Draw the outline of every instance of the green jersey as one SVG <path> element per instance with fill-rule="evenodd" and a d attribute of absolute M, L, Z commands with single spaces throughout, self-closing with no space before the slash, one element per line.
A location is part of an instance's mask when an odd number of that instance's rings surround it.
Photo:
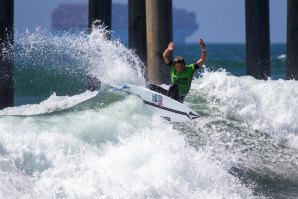
<path fill-rule="evenodd" d="M 170 63 L 171 71 L 171 81 L 173 84 L 177 84 L 179 89 L 179 94 L 182 96 L 186 96 L 189 91 L 191 84 L 191 83 L 195 70 L 199 68 L 199 67 L 196 63 L 194 64 L 190 64 L 185 66 L 184 70 L 180 73 L 175 70 L 175 67 L 173 62 Z"/>

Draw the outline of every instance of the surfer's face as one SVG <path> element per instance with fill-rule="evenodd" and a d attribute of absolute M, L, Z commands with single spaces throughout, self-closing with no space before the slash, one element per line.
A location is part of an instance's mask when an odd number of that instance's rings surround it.
<path fill-rule="evenodd" d="M 181 72 L 183 71 L 185 66 L 184 67 L 184 63 L 175 63 L 175 70 L 180 73 Z"/>

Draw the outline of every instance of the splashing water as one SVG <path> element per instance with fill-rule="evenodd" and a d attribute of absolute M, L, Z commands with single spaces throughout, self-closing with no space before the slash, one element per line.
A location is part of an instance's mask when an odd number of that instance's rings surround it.
<path fill-rule="evenodd" d="M 119 40 L 108 40 L 107 37 L 108 32 L 103 28 L 99 28 L 97 29 L 93 29 L 89 37 L 89 45 L 88 45 L 90 53 L 90 73 L 97 77 L 104 82 L 113 85 L 119 85 L 123 84 L 128 83 L 139 85 L 145 85 L 145 81 L 143 73 L 144 65 L 132 50 L 127 49 Z"/>
<path fill-rule="evenodd" d="M 249 76 L 237 77 L 228 75 L 224 72 L 214 72 L 210 73 L 206 72 L 200 82 L 200 85 L 194 84 L 194 93 L 199 94 L 207 95 L 215 102 L 217 99 L 219 103 L 213 103 L 214 105 L 218 104 L 220 110 L 224 117 L 238 121 L 242 121 L 251 126 L 251 128 L 268 133 L 277 139 L 296 134 L 298 130 L 298 82 L 291 80 L 271 80 L 265 81 L 261 80 L 257 80 Z"/>
<path fill-rule="evenodd" d="M 45 81 L 42 79 L 53 79 L 53 76 L 57 78 L 62 75 L 68 77 L 80 78 L 85 80 L 87 74 L 91 75 L 97 78 L 102 82 L 106 84 L 115 86 L 130 83 L 138 85 L 145 85 L 145 80 L 143 74 L 144 65 L 134 53 L 134 51 L 126 48 L 119 40 L 107 40 L 108 31 L 103 27 L 94 27 L 92 32 L 88 35 L 82 32 L 76 34 L 62 33 L 54 35 L 39 29 L 32 33 L 28 31 L 24 34 L 16 34 L 17 40 L 15 50 L 15 61 L 17 66 L 21 71 L 24 67 L 28 70 L 40 71 L 36 76 L 32 75 L 31 80 L 37 83 Z M 58 86 L 53 87 L 48 89 L 55 90 Z M 17 86 L 24 87 L 20 82 L 20 86 L 17 81 Z M 28 82 L 28 87 L 33 87 Z M 18 76 L 23 75 L 20 71 Z M 29 79 L 25 75 L 24 79 Z M 17 80 L 22 79 L 17 76 Z M 61 81 L 62 76 L 57 82 Z M 70 84 L 69 87 L 74 88 Z"/>
<path fill-rule="evenodd" d="M 292 189 L 297 186 L 298 179 L 297 170 L 298 166 L 297 145 L 298 132 L 297 119 L 297 101 L 298 93 L 297 86 L 297 81 L 275 80 L 262 81 L 248 76 L 236 77 L 228 74 L 224 71 L 218 71 L 216 72 L 205 72 L 202 78 L 193 83 L 192 90 L 188 98 L 193 106 L 204 110 L 206 117 L 202 118 L 200 122 L 187 128 L 192 130 L 186 131 L 192 142 L 197 146 L 206 146 L 206 150 L 213 151 L 214 157 L 225 163 L 231 172 L 249 179 L 256 182 L 260 187 L 264 186 L 264 181 L 270 182 L 272 185 L 265 185 L 264 190 L 269 188 L 268 195 L 283 198 L 287 198 L 297 194 L 297 192 L 284 196 L 277 190 L 283 190 L 285 185 Z M 209 105 L 201 107 L 206 103 Z"/>
<path fill-rule="evenodd" d="M 73 82 L 89 74 L 95 76 L 105 83 L 111 85 L 130 83 L 138 85 L 145 85 L 143 73 L 144 66 L 132 50 L 128 49 L 118 40 L 110 40 L 106 38 L 107 32 L 103 27 L 97 28 L 89 35 L 83 33 L 56 35 L 49 34 L 39 29 L 32 33 L 19 34 L 15 52 L 20 75 L 28 70 L 33 73 L 38 71 L 36 76 L 41 77 L 38 84 L 28 85 L 25 90 L 33 87 L 51 92 L 62 87 L 66 87 L 62 96 L 52 94 L 45 100 L 36 104 L 20 106 L 1 111 L 0 121 L 0 198 L 264 198 L 263 196 L 286 198 L 295 195 L 296 191 L 285 192 L 283 187 L 296 187 L 298 182 L 297 162 L 297 103 L 298 87 L 296 81 L 274 80 L 262 81 L 247 77 L 236 77 L 228 74 L 224 71 L 206 72 L 202 74 L 202 78 L 194 80 L 189 94 L 185 103 L 203 116 L 196 121 L 183 124 L 168 123 L 150 112 L 138 97 L 112 92 L 103 86 L 98 93 L 86 92 L 83 88 L 80 93 L 69 97 L 69 88 L 77 87 Z M 49 75 L 66 78 L 70 81 L 45 80 Z M 41 114 L 33 116 L 2 116 L 11 113 L 20 115 L 31 114 Z M 34 74 L 24 76 L 24 81 L 31 81 Z M 44 76 L 45 71 L 50 71 L 48 76 Z M 68 110 L 42 114 L 64 109 Z"/>

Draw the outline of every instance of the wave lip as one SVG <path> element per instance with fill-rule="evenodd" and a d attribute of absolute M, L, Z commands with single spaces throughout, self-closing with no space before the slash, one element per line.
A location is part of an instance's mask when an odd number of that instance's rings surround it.
<path fill-rule="evenodd" d="M 58 96 L 54 93 L 47 99 L 38 104 L 29 104 L 16 107 L 12 107 L 6 108 L 0 111 L 0 116 L 5 116 L 3 115 L 10 116 L 21 116 L 36 115 L 55 112 L 56 111 L 67 109 L 85 101 L 94 97 L 98 94 L 98 91 L 90 92 L 92 91 L 87 91 L 85 92 L 77 95 L 71 96 Z"/>

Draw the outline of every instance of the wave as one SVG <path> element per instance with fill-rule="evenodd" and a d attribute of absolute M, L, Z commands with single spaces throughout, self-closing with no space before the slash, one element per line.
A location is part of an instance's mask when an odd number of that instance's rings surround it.
<path fill-rule="evenodd" d="M 55 92 L 61 95 L 78 94 L 85 90 L 86 86 L 86 76 L 91 75 L 106 84 L 115 86 L 129 83 L 139 85 L 145 85 L 144 70 L 144 65 L 136 55 L 134 51 L 127 48 L 118 40 L 107 40 L 107 32 L 104 27 L 94 27 L 92 34 L 80 33 L 72 34 L 68 33 L 56 35 L 52 34 L 40 29 L 33 32 L 19 33 L 16 34 L 16 40 L 14 49 L 16 69 L 15 84 L 16 95 L 46 95 Z"/>
<path fill-rule="evenodd" d="M 237 121 L 241 121 L 251 126 L 252 129 L 266 132 L 276 138 L 283 136 L 295 135 L 298 131 L 298 104 L 298 82 L 293 80 L 271 80 L 265 81 L 261 80 L 257 80 L 250 76 L 235 77 L 224 72 L 218 72 L 206 72 L 200 80 L 197 80 L 197 83 L 193 84 L 193 90 L 192 95 L 198 96 L 199 95 L 208 96 L 211 105 L 218 109 L 223 116 Z"/>
<path fill-rule="evenodd" d="M 282 54 L 278 56 L 277 59 L 284 60 L 286 60 L 287 57 L 286 54 Z"/>
<path fill-rule="evenodd" d="M 104 197 L 117 198 L 158 198 L 162 197 L 197 198 L 251 198 L 255 197 L 251 189 L 243 184 L 233 175 L 229 174 L 222 163 L 211 158 L 210 153 L 203 150 L 196 150 L 189 145 L 181 131 L 175 130 L 172 124 L 166 122 L 158 117 L 153 116 L 144 109 L 142 101 L 134 96 L 128 96 L 123 100 L 113 103 L 104 108 L 92 110 L 88 109 L 69 113 L 62 115 L 54 115 L 46 117 L 24 118 L 0 118 L 0 137 L 2 149 L 0 162 L 2 187 L 1 194 L 14 197 L 75 198 L 87 197 L 92 198 Z"/>
<path fill-rule="evenodd" d="M 258 80 L 248 76 L 236 77 L 229 74 L 224 71 L 210 72 L 206 71 L 203 75 L 202 78 L 195 80 L 192 86 L 190 95 L 185 100 L 197 110 L 204 115 L 199 122 L 182 128 L 189 139 L 189 142 L 196 147 L 203 147 L 208 151 L 212 152 L 215 159 L 219 160 L 224 163 L 231 173 L 239 177 L 248 183 L 252 181 L 256 183 L 260 190 L 271 196 L 288 197 L 276 191 L 275 186 L 279 190 L 283 189 L 280 184 L 289 184 L 290 187 L 298 183 L 297 167 L 298 157 L 297 132 L 298 128 L 297 123 L 297 81 L 289 80 L 267 80 L 269 81 Z M 268 188 L 271 193 L 267 193 Z"/>
<path fill-rule="evenodd" d="M 72 96 L 57 96 L 56 93 L 53 94 L 47 99 L 38 104 L 29 104 L 15 107 L 11 107 L 0 110 L 0 116 L 20 116 L 24 115 L 23 116 L 27 115 L 28 116 L 50 113 L 67 109 L 94 97 L 98 94 L 98 91 L 90 92 L 92 91 L 86 91 L 84 93 Z"/>
<path fill-rule="evenodd" d="M 0 116 L 0 196 L 11 198 L 174 198 L 263 198 L 271 191 L 277 194 L 284 193 L 283 185 L 297 185 L 298 180 L 297 171 L 297 129 L 297 105 L 298 86 L 296 81 L 276 80 L 261 81 L 247 76 L 237 77 L 222 71 L 209 72 L 205 71 L 199 79 L 195 79 L 185 103 L 203 116 L 197 120 L 189 123 L 175 124 L 167 122 L 150 112 L 138 97 L 107 92 L 106 88 L 102 88 L 97 92 L 84 92 L 83 79 L 90 73 L 109 85 L 120 85 L 126 83 L 145 85 L 143 70 L 144 65 L 134 53 L 116 40 L 106 40 L 104 29 L 98 28 L 89 35 L 48 35 L 39 30 L 33 33 L 20 34 L 16 57 L 20 75 L 27 69 L 37 72 L 37 77 L 48 71 L 56 76 L 74 78 L 76 83 L 62 83 L 59 96 L 53 95 L 40 103 L 30 104 L 2 110 L 1 115 L 23 115 L 22 117 L 12 116 Z M 43 114 L 66 109 L 89 99 L 93 101 L 80 109 L 70 109 L 62 114 Z M 47 81 L 40 77 L 39 81 L 47 82 L 46 91 L 58 91 L 60 82 L 54 79 Z M 30 73 L 23 75 L 22 81 L 30 81 Z M 82 93 L 68 97 L 70 87 L 74 88 L 73 93 Z"/>

